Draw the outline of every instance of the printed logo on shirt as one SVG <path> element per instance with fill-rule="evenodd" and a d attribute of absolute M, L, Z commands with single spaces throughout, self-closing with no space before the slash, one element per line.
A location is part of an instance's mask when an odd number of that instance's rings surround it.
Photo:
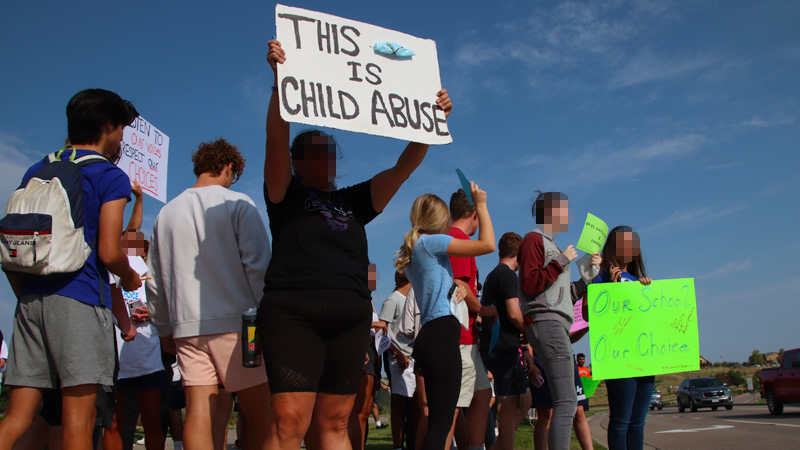
<path fill-rule="evenodd" d="M 327 199 L 321 198 L 314 192 L 310 191 L 305 202 L 305 209 L 308 211 L 317 211 L 322 215 L 331 231 L 343 231 L 348 229 L 348 222 L 353 213 L 352 211 L 338 206 L 331 205 Z"/>

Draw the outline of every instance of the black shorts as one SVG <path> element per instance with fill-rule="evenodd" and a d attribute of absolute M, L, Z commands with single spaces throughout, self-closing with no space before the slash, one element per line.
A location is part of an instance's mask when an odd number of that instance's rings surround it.
<path fill-rule="evenodd" d="M 366 353 L 370 359 L 362 368 L 363 373 L 370 375 L 377 378 L 380 378 L 381 363 L 381 359 L 376 350 L 374 338 L 370 337 Z"/>
<path fill-rule="evenodd" d="M 485 366 L 494 375 L 494 388 L 496 397 L 500 397 L 519 396 L 525 394 L 528 390 L 528 380 L 527 373 L 521 363 L 521 358 L 519 353 L 508 353 L 504 354 L 490 353 L 484 359 Z"/>
<path fill-rule="evenodd" d="M 115 410 L 116 396 L 116 389 L 112 386 L 105 386 L 99 385 L 95 404 L 96 410 L 96 417 L 95 426 L 98 427 L 110 428 Z M 62 390 L 60 389 L 44 389 L 42 392 L 42 406 L 38 414 L 51 426 L 62 426 Z"/>
<path fill-rule="evenodd" d="M 186 401 L 185 392 L 182 385 L 182 381 L 172 381 L 170 385 L 171 393 L 170 397 L 171 401 L 170 410 L 178 410 L 182 409 L 186 407 Z"/>
<path fill-rule="evenodd" d="M 343 395 L 355 394 L 358 390 L 368 344 L 372 313 L 370 300 L 351 290 L 332 289 L 328 290 L 317 289 L 297 291 L 270 291 L 265 293 L 258 312 L 258 325 L 264 360 L 272 393 L 297 392 L 319 392 Z"/>
<path fill-rule="evenodd" d="M 117 380 L 117 390 L 134 390 L 157 389 L 163 389 L 167 387 L 167 382 L 165 370 L 162 370 L 154 373 L 135 377 L 120 379 Z"/>

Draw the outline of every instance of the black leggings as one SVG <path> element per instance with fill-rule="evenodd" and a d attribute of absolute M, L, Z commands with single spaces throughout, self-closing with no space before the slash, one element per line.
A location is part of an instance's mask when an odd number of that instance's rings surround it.
<path fill-rule="evenodd" d="M 462 371 L 461 356 L 459 348 L 460 332 L 460 324 L 454 316 L 449 315 L 430 321 L 424 325 L 414 343 L 413 356 L 415 360 L 415 371 L 424 378 L 429 415 L 427 433 L 423 439 L 422 450 L 440 450 L 445 447 L 447 436 L 452 425 L 461 386 L 460 380 Z"/>
<path fill-rule="evenodd" d="M 363 298 L 353 291 L 329 289 L 331 290 L 274 291 L 266 292 L 258 310 L 258 324 L 265 364 L 271 393 L 298 392 L 320 392 L 343 395 L 355 394 L 358 390 L 368 344 L 372 310 L 369 298 Z"/>

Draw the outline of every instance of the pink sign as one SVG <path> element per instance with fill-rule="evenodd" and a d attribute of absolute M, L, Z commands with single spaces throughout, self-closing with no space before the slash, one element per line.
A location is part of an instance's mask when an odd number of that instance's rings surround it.
<path fill-rule="evenodd" d="M 589 323 L 585 321 L 582 314 L 582 310 L 584 299 L 579 299 L 574 305 L 574 312 L 573 310 L 574 318 L 573 323 L 570 330 L 570 334 L 584 329 L 588 327 Z"/>

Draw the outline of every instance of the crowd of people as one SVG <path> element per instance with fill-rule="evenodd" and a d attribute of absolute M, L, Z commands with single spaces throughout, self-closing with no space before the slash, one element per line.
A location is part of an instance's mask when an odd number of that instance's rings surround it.
<path fill-rule="evenodd" d="M 567 230 L 570 213 L 567 196 L 559 192 L 539 193 L 532 205 L 533 230 L 524 236 L 508 231 L 496 242 L 485 191 L 474 183 L 453 193 L 448 203 L 433 194 L 420 195 L 410 207 L 411 229 L 403 236 L 386 236 L 401 245 L 394 256 L 395 288 L 377 312 L 371 302 L 376 283 L 375 265 L 370 263 L 365 227 L 381 213 L 425 157 L 429 145 L 409 142 L 393 166 L 360 183 L 342 189 L 335 185 L 338 146 L 334 137 L 316 129 L 290 137 L 290 125 L 281 118 L 278 91 L 274 87 L 267 114 L 264 195 L 272 240 L 268 236 L 255 201 L 229 188 L 242 176 L 246 162 L 236 147 L 222 139 L 201 143 L 191 156 L 197 182 L 161 208 L 148 241 L 141 229 L 142 192 L 114 162 L 118 159 L 123 128 L 139 115 L 131 103 L 102 88 L 80 91 L 67 104 L 68 145 L 31 167 L 22 179 L 22 191 L 62 161 L 77 162 L 82 182 L 82 233 L 89 250 L 78 272 L 41 276 L 6 272 L 18 301 L 4 382 L 12 387 L 7 414 L 0 424 L 0 449 L 52 447 L 123 449 L 132 446 L 132 429 L 140 412 L 147 450 L 163 449 L 168 429 L 176 446 L 194 450 L 224 448 L 231 407 L 236 402 L 241 449 L 364 449 L 377 389 L 390 389 L 392 438 L 395 449 L 463 449 L 514 449 L 514 432 L 531 407 L 536 409 L 535 448 L 568 449 L 573 427 L 583 449 L 592 448 L 580 375 L 586 374 L 585 357 L 574 358 L 571 346 L 587 332 L 570 333 L 574 303 L 586 294 L 587 284 L 626 281 L 648 283 L 637 235 L 630 227 L 613 228 L 601 253 L 579 256 L 572 244 L 561 250 L 554 237 Z M 609 446 L 613 449 L 642 449 L 644 424 L 654 377 L 607 381 L 610 407 Z M 480 283 L 475 259 L 498 250 L 498 265 Z M 267 59 L 277 79 L 277 66 L 289 57 L 277 40 L 270 40 Z M 449 117 L 453 105 L 446 90 L 436 92 L 436 107 Z M 244 331 L 242 316 L 257 310 L 257 335 Z M 136 198 L 130 223 L 123 228 L 123 214 L 132 192 Z M 376 351 L 387 334 L 391 343 L 382 355 Z M 579 281 L 571 281 L 571 267 L 579 269 Z M 391 387 L 380 382 L 383 365 Z M 259 344 L 262 358 L 252 358 Z"/>

